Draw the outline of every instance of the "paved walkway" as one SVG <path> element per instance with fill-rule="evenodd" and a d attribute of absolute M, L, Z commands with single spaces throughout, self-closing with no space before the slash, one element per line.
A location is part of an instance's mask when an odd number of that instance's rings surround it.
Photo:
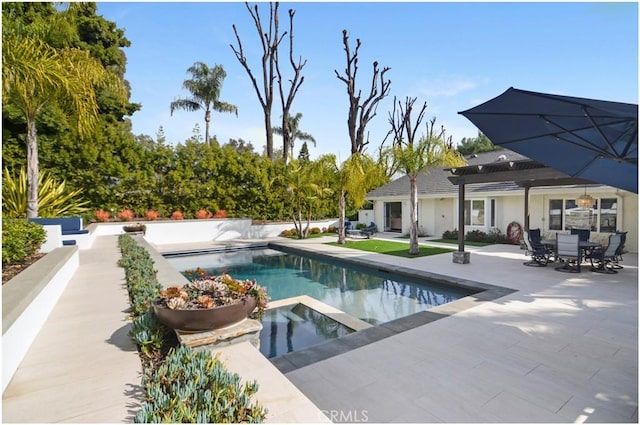
<path fill-rule="evenodd" d="M 315 250 L 383 262 L 518 289 L 514 294 L 484 303 L 460 313 L 289 372 L 285 376 L 335 422 L 638 422 L 638 282 L 637 255 L 625 254 L 624 269 L 617 275 L 599 275 L 585 269 L 582 274 L 564 274 L 548 268 L 523 267 L 524 253 L 516 247 L 498 245 L 480 249 L 471 248 L 471 265 L 452 264 L 451 254 L 415 259 L 400 259 L 324 245 L 322 238 L 298 242 Z M 136 400 L 140 378 L 140 363 L 125 322 L 128 303 L 122 270 L 115 265 L 119 255 L 115 236 L 97 237 L 92 249 L 80 252 L 80 266 L 3 395 L 3 422 L 130 422 L 138 408 Z M 252 358 L 248 344 L 222 355 L 230 359 Z M 264 390 L 278 387 L 254 369 L 248 374 L 264 381 Z M 277 418 L 295 417 L 295 412 L 282 410 Z M 242 374 L 241 362 L 229 367 Z M 300 416 L 296 422 L 317 422 L 306 417 Z"/>
<path fill-rule="evenodd" d="M 102 236 L 96 238 L 91 250 L 80 250 L 80 265 L 28 352 L 3 395 L 2 422 L 38 422 L 42 423 L 61 422 L 87 423 L 108 422 L 131 422 L 139 407 L 134 396 L 138 393 L 141 375 L 141 365 L 136 346 L 128 335 L 130 325 L 125 321 L 129 304 L 127 292 L 124 286 L 124 270 L 116 265 L 120 255 L 117 245 L 117 236 Z"/>

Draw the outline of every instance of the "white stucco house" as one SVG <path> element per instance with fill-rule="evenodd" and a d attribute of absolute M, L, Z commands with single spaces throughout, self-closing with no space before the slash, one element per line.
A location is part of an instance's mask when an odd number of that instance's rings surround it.
<path fill-rule="evenodd" d="M 540 228 L 543 234 L 552 237 L 555 232 L 565 232 L 574 227 L 591 229 L 592 239 L 606 242 L 609 235 L 617 230 L 628 232 L 625 247 L 627 251 L 638 253 L 638 194 L 603 185 L 589 184 L 533 187 L 529 188 L 529 228 Z M 486 232 L 496 228 L 506 234 L 509 223 L 516 222 L 525 227 L 525 189 L 511 180 L 497 182 L 465 184 L 465 233 L 476 229 Z M 421 233 L 440 237 L 444 231 L 458 229 L 458 187 L 448 179 L 453 175 L 446 167 L 432 169 L 427 173 L 421 173 L 418 178 L 418 224 Z M 381 231 L 394 232 L 405 234 L 409 231 L 410 216 L 409 179 L 405 175 L 368 193 L 367 197 L 373 204 L 372 219 Z M 525 161 L 529 159 L 512 151 L 504 150 L 482 153 L 467 157 L 468 166 L 487 166 L 501 162 Z M 585 193 L 594 198 L 591 208 L 578 206 L 575 201 Z"/>

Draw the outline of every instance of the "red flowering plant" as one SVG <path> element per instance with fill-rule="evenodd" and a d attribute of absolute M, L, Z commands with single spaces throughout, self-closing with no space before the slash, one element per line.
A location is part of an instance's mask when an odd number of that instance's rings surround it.
<path fill-rule="evenodd" d="M 109 212 L 102 209 L 100 209 L 95 212 L 95 218 L 97 222 L 108 222 L 110 218 L 110 214 Z"/>
<path fill-rule="evenodd" d="M 184 214 L 180 211 L 174 211 L 171 216 L 170 219 L 173 220 L 184 220 Z"/>
<path fill-rule="evenodd" d="M 117 213 L 117 218 L 121 221 L 130 221 L 134 220 L 135 214 L 132 210 L 128 209 L 124 209 Z"/>
<path fill-rule="evenodd" d="M 189 270 L 184 273 L 191 281 L 185 285 L 169 287 L 163 290 L 155 302 L 170 309 L 190 310 L 207 309 L 238 303 L 249 297 L 253 297 L 258 301 L 254 317 L 261 318 L 269 299 L 266 289 L 258 284 L 255 280 L 243 280 L 235 279 L 226 273 L 216 276 L 209 275 L 203 270 L 199 268 L 194 270 Z"/>
<path fill-rule="evenodd" d="M 160 214 L 156 211 L 152 210 L 147 210 L 145 214 L 145 220 L 149 221 L 153 221 L 158 219 L 159 215 Z"/>
<path fill-rule="evenodd" d="M 195 218 L 198 219 L 207 219 L 212 218 L 213 215 L 208 211 L 203 209 L 201 209 L 195 213 Z"/>

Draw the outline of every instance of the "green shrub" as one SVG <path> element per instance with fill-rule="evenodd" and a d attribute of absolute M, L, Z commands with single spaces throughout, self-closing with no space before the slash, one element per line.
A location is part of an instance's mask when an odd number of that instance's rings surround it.
<path fill-rule="evenodd" d="M 160 351 L 164 342 L 165 327 L 158 321 L 157 317 L 153 311 L 149 310 L 134 318 L 132 322 L 132 328 L 129 334 L 133 340 L 139 347 L 142 354 L 148 357 L 152 357 L 154 352 Z"/>
<path fill-rule="evenodd" d="M 227 370 L 222 363 L 207 350 L 196 350 L 186 347 L 181 347 L 176 350 L 172 350 L 157 370 L 145 372 L 142 382 L 147 394 L 146 400 L 141 409 L 134 418 L 135 423 L 156 423 L 160 422 L 179 423 L 219 423 L 262 422 L 266 415 L 266 410 L 257 403 L 251 403 L 251 398 L 259 389 L 256 381 L 241 383 L 240 376 Z"/>
<path fill-rule="evenodd" d="M 454 231 L 447 231 L 443 232 L 442 237 L 442 239 L 453 240 L 457 240 L 458 238 L 458 233 L 457 229 L 452 230 Z"/>
<path fill-rule="evenodd" d="M 40 171 L 38 182 L 38 216 L 43 217 L 53 217 L 79 215 L 88 212 L 88 202 L 81 199 L 82 190 L 68 191 L 64 181 L 60 183 L 45 171 Z M 17 176 L 10 173 L 6 167 L 4 173 L 2 197 L 3 203 L 3 216 L 13 218 L 26 217 L 27 201 L 27 174 L 24 168 L 20 170 Z"/>
<path fill-rule="evenodd" d="M 46 232 L 43 226 L 29 221 L 18 219 L 6 219 L 2 221 L 2 262 L 3 266 L 17 263 L 25 260 L 28 256 L 37 252 L 46 239 Z"/>
<path fill-rule="evenodd" d="M 162 286 L 158 283 L 153 261 L 146 249 L 138 245 L 130 235 L 124 234 L 119 236 L 119 244 L 122 254 L 119 265 L 125 269 L 125 279 L 132 307 L 132 314 L 136 316 L 140 315 L 152 308 L 151 301 L 157 297 L 162 289 Z"/>
<path fill-rule="evenodd" d="M 510 244 L 513 242 L 511 242 L 507 239 L 506 235 L 502 234 L 500 230 L 496 228 L 492 228 L 487 234 L 485 238 L 485 242 L 489 243 L 500 244 Z"/>
<path fill-rule="evenodd" d="M 485 242 L 487 234 L 486 233 L 479 230 L 472 230 L 474 231 L 470 231 L 465 235 L 465 239 L 466 241 L 475 242 Z"/>
<path fill-rule="evenodd" d="M 355 228 L 358 230 L 366 229 L 367 227 L 367 225 L 363 223 L 357 223 Z"/>

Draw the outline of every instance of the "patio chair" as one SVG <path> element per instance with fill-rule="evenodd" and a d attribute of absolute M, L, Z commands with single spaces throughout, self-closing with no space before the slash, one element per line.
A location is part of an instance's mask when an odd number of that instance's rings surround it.
<path fill-rule="evenodd" d="M 614 269 L 621 269 L 624 267 L 619 264 L 623 260 L 622 256 L 626 241 L 626 238 L 627 232 L 616 231 L 616 234 L 620 234 L 621 236 L 621 240 L 620 245 L 617 251 L 616 252 L 616 257 L 614 261 L 610 266 Z"/>
<path fill-rule="evenodd" d="M 531 255 L 531 260 L 522 264 L 528 266 L 545 267 L 549 262 L 551 253 L 545 246 L 540 243 L 534 244 L 531 238 L 529 233 L 525 231 L 524 234 L 524 240 L 526 247 L 525 255 Z"/>
<path fill-rule="evenodd" d="M 601 273 L 606 273 L 610 274 L 614 273 L 618 273 L 613 265 L 616 260 L 618 251 L 622 244 L 622 235 L 619 233 L 609 235 L 609 242 L 607 247 L 593 250 L 587 256 L 591 263 L 591 271 Z"/>
<path fill-rule="evenodd" d="M 364 229 L 362 229 L 362 233 L 363 233 L 369 236 L 369 237 L 376 233 L 378 231 L 377 229 L 377 225 L 373 222 L 372 222 Z"/>
<path fill-rule="evenodd" d="M 556 234 L 556 259 L 561 265 L 555 268 L 556 271 L 560 271 L 577 273 L 581 272 L 580 262 L 581 264 L 581 254 L 579 244 L 579 238 L 578 234 L 570 235 Z"/>
<path fill-rule="evenodd" d="M 589 241 L 590 237 L 590 229 L 575 228 L 571 228 L 571 233 L 572 235 L 576 234 L 579 236 L 579 240 L 582 241 Z"/>
<path fill-rule="evenodd" d="M 541 243 L 542 238 L 541 234 L 541 230 L 539 228 L 535 228 L 534 229 L 530 229 L 528 230 L 529 238 L 530 242 L 531 241 L 532 245 L 537 245 Z"/>

